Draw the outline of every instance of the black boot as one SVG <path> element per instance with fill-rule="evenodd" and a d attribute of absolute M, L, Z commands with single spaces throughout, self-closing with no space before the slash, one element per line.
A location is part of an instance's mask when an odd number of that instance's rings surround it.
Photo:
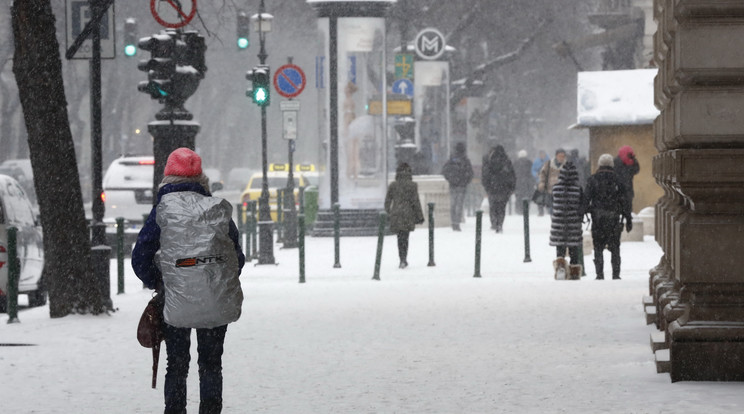
<path fill-rule="evenodd" d="M 206 399 L 200 401 L 199 410 L 199 414 L 220 414 L 222 409 L 222 401 L 217 399 Z"/>
<path fill-rule="evenodd" d="M 596 280 L 602 280 L 604 279 L 603 272 L 603 260 L 597 259 L 596 256 L 594 260 L 596 275 Z"/>

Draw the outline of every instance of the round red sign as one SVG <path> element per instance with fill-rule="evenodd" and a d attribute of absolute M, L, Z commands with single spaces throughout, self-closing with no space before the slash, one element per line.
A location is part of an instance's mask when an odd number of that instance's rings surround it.
<path fill-rule="evenodd" d="M 192 5 L 190 12 L 188 14 L 183 10 L 180 0 L 151 0 L 150 6 L 152 15 L 158 23 L 165 27 L 172 28 L 179 28 L 185 26 L 193 19 L 196 14 L 197 9 L 196 0 L 190 0 Z M 178 14 L 180 21 L 175 23 L 172 23 L 164 20 L 159 14 L 156 8 L 156 3 L 159 2 L 165 3 L 174 9 Z"/>
<path fill-rule="evenodd" d="M 304 73 L 301 68 L 293 64 L 285 64 L 277 69 L 273 79 L 275 88 L 280 95 L 287 98 L 293 98 L 299 95 L 304 90 L 306 83 L 306 78 Z"/>

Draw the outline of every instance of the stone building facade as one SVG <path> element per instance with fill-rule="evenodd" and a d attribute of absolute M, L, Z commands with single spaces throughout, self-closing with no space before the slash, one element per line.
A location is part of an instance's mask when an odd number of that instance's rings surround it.
<path fill-rule="evenodd" d="M 653 11 L 658 28 L 654 38 L 654 59 L 659 69 L 655 82 L 655 104 L 661 112 L 654 125 L 654 142 L 659 154 L 653 159 L 653 176 L 665 193 L 656 205 L 656 238 L 664 253 L 660 263 L 650 271 L 648 305 L 656 312 L 652 319 L 664 335 L 656 346 L 658 356 L 665 352 L 669 359 L 657 358 L 659 367 L 670 373 L 672 381 L 744 381 L 744 256 L 740 253 L 744 242 L 744 87 L 744 8 L 742 0 L 654 0 Z"/>

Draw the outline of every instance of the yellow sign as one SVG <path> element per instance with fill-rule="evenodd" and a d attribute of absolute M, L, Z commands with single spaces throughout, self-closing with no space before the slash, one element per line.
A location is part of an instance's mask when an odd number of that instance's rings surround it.
<path fill-rule="evenodd" d="M 279 164 L 273 163 L 269 165 L 269 171 L 288 171 L 289 169 L 289 165 L 287 164 Z"/>
<path fill-rule="evenodd" d="M 295 170 L 299 172 L 311 172 L 316 170 L 315 165 L 313 164 L 298 164 L 295 166 Z"/>
<path fill-rule="evenodd" d="M 412 111 L 411 100 L 387 100 L 387 111 L 388 115 L 411 115 Z M 368 114 L 373 115 L 382 115 L 382 102 L 378 100 L 373 101 L 369 101 Z"/>

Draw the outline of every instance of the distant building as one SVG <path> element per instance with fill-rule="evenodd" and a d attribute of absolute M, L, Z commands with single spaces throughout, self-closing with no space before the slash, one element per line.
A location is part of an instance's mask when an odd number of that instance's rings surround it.
<path fill-rule="evenodd" d="M 639 69 L 635 70 L 584 72 L 578 72 L 577 115 L 577 123 L 570 128 L 587 128 L 590 134 L 589 151 L 592 173 L 596 170 L 598 157 L 605 152 L 616 156 L 620 146 L 629 145 L 634 149 L 641 168 L 640 173 L 634 178 L 634 191 L 633 210 L 636 214 L 643 208 L 654 205 L 663 194 L 663 190 L 657 184 L 652 174 L 652 158 L 659 153 L 654 144 L 653 123 L 659 112 L 654 105 L 653 84 L 657 69 Z"/>

